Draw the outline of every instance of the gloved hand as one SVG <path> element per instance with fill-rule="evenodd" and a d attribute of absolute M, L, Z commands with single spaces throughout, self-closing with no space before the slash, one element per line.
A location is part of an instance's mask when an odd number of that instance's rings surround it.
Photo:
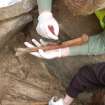
<path fill-rule="evenodd" d="M 50 100 L 48 105 L 64 105 L 64 102 L 62 98 L 57 101 L 54 101 L 54 97 L 53 96 L 51 100 Z"/>
<path fill-rule="evenodd" d="M 39 34 L 44 37 L 50 39 L 58 40 L 59 28 L 58 22 L 56 21 L 51 12 L 43 12 L 39 15 L 38 20 L 38 24 L 36 28 L 36 30 L 38 33 Z"/>
<path fill-rule="evenodd" d="M 38 52 L 33 52 L 29 54 L 32 54 L 34 56 L 41 58 L 48 59 L 60 58 L 61 57 L 68 56 L 69 54 L 69 48 L 68 47 L 66 48 L 59 49 L 47 51 L 46 52 L 40 49 Z M 32 39 L 33 44 L 35 44 L 35 46 L 31 44 L 28 42 L 26 42 L 24 43 L 26 47 L 30 48 L 39 47 L 43 45 L 43 46 L 47 44 L 42 40 L 40 40 L 40 43 L 34 39 Z"/>

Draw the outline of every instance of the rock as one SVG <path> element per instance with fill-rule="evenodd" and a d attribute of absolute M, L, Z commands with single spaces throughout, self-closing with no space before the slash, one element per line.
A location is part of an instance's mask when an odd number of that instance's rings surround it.
<path fill-rule="evenodd" d="M 68 9 L 75 15 L 85 15 L 85 16 L 93 13 L 98 10 L 103 9 L 105 8 L 105 0 L 93 0 L 89 1 L 83 0 L 79 1 L 73 0 L 67 0 L 63 1 L 63 0 L 61 1 L 64 2 L 67 6 Z"/>
<path fill-rule="evenodd" d="M 2 22 L 0 22 L 0 47 L 2 47 L 5 43 L 6 42 L 16 33 L 20 30 L 28 23 L 32 21 L 32 16 L 28 14 L 24 15 L 23 15 L 19 17 L 17 17 L 13 19 Z"/>
<path fill-rule="evenodd" d="M 36 4 L 36 0 L 22 0 L 22 1 L 15 4 L 11 6 L 3 8 L 0 8 L 0 21 L 11 18 L 21 15 L 27 13 L 32 10 L 35 6 Z"/>
<path fill-rule="evenodd" d="M 14 49 L 20 46 L 22 47 L 23 45 L 23 43 L 26 39 L 25 35 L 21 33 L 17 34 L 11 40 L 4 48 L 1 52 L 0 55 L 0 77 L 0 101 L 2 104 L 3 105 L 31 105 L 36 101 L 47 101 L 53 96 L 60 96 L 64 94 L 64 90 L 65 90 L 60 81 L 54 76 L 50 73 L 41 59 L 38 59 L 30 55 L 26 55 L 17 57 L 15 55 Z M 4 81 L 3 83 L 1 82 Z M 21 35 L 21 39 L 20 37 Z"/>
<path fill-rule="evenodd" d="M 53 12 L 55 17 L 58 21 L 61 26 L 60 30 L 62 29 L 65 33 L 63 35 L 67 36 L 67 35 L 72 38 L 77 37 L 83 34 L 84 33 L 89 34 L 87 35 L 91 35 L 95 34 L 100 31 L 100 25 L 98 21 L 98 20 L 94 14 L 93 15 L 83 16 L 73 16 L 72 14 L 67 8 L 64 3 L 64 1 L 60 0 L 56 1 L 55 0 L 55 4 L 53 10 L 54 8 Z M 57 5 L 59 2 L 59 6 Z M 62 34 L 63 33 L 59 34 L 62 35 Z"/>

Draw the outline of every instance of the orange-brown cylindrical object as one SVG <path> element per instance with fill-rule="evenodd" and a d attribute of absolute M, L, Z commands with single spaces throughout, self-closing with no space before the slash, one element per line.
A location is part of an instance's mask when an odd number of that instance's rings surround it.
<path fill-rule="evenodd" d="M 85 34 L 80 37 L 72 40 L 66 41 L 61 44 L 50 45 L 46 46 L 42 46 L 38 48 L 33 48 L 32 47 L 31 52 L 39 51 L 37 50 L 41 49 L 45 51 L 52 50 L 60 48 L 71 47 L 72 46 L 76 46 L 86 43 L 88 40 L 88 36 Z"/>

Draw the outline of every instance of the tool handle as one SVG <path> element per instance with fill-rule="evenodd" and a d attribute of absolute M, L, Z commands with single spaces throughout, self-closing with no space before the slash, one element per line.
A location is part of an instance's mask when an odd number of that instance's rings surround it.
<path fill-rule="evenodd" d="M 83 34 L 81 37 L 70 40 L 62 43 L 62 45 L 69 47 L 73 46 L 77 46 L 85 43 L 89 40 L 89 38 L 87 34 Z"/>

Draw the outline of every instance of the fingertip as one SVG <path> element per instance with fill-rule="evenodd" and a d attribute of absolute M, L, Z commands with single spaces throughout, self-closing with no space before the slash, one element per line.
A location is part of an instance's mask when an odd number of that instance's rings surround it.
<path fill-rule="evenodd" d="M 59 40 L 58 35 L 56 35 L 52 34 L 49 30 L 48 35 L 48 37 L 51 39 L 58 40 L 58 38 Z"/>
<path fill-rule="evenodd" d="M 24 44 L 25 46 L 30 48 L 34 48 L 34 46 L 28 42 L 24 42 Z"/>
<path fill-rule="evenodd" d="M 60 39 L 58 37 L 54 35 L 52 38 L 52 39 L 56 40 Z"/>
<path fill-rule="evenodd" d="M 56 37 L 55 40 L 58 40 L 60 38 Z"/>
<path fill-rule="evenodd" d="M 38 47 L 42 46 L 41 45 L 36 39 L 32 39 L 32 42 Z"/>
<path fill-rule="evenodd" d="M 32 39 L 32 42 L 35 44 L 37 41 L 34 39 Z"/>
<path fill-rule="evenodd" d="M 28 43 L 29 42 L 24 42 L 25 47 Z"/>
<path fill-rule="evenodd" d="M 43 42 L 43 39 L 40 39 L 40 42 Z"/>
<path fill-rule="evenodd" d="M 34 39 L 33 37 L 32 41 L 36 40 Z"/>

